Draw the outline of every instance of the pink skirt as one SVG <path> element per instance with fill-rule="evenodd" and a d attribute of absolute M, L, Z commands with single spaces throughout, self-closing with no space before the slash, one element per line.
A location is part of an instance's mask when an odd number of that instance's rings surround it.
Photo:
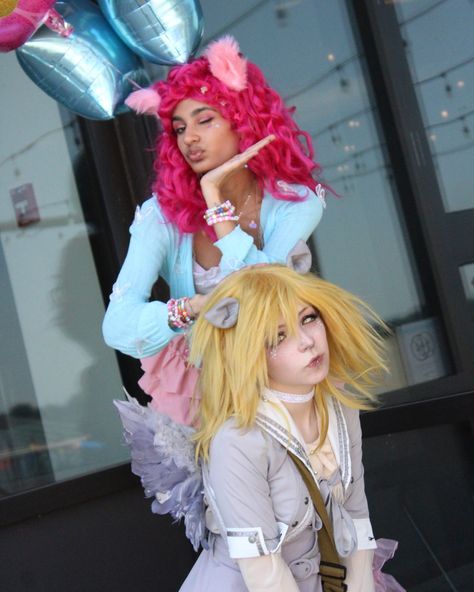
<path fill-rule="evenodd" d="M 373 573 L 375 588 L 375 592 L 406 592 L 406 590 L 396 581 L 394 577 L 381 571 L 386 561 L 393 557 L 398 546 L 398 542 L 394 540 L 381 538 L 377 540 L 377 547 L 375 550 L 373 561 Z"/>
<path fill-rule="evenodd" d="M 141 359 L 141 366 L 144 372 L 138 383 L 144 392 L 151 396 L 153 400 L 148 404 L 159 412 L 167 415 L 176 422 L 186 425 L 193 425 L 196 419 L 200 396 L 196 389 L 196 385 L 199 374 L 199 370 L 188 364 L 189 349 L 185 335 L 179 335 L 171 340 L 167 346 L 156 355 Z"/>

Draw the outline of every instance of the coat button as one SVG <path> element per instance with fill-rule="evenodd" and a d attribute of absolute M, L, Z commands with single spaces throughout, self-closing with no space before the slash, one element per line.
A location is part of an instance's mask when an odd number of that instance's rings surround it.
<path fill-rule="evenodd" d="M 248 542 L 253 544 L 254 543 L 256 542 L 256 537 L 253 535 L 252 535 L 248 537 Z"/>
<path fill-rule="evenodd" d="M 304 504 L 307 505 L 308 505 L 309 501 L 309 499 L 310 498 L 306 497 L 304 499 Z"/>

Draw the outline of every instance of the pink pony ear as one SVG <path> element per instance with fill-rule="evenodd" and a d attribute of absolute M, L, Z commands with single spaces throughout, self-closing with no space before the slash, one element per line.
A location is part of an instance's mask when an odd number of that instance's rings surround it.
<path fill-rule="evenodd" d="M 247 60 L 240 55 L 240 49 L 236 40 L 232 36 L 228 35 L 220 39 L 211 43 L 205 51 L 205 55 L 209 62 L 211 74 L 233 90 L 240 91 L 246 88 L 247 84 Z"/>
<path fill-rule="evenodd" d="M 125 101 L 126 105 L 137 113 L 140 114 L 153 115 L 158 117 L 158 110 L 161 102 L 161 98 L 157 91 L 150 87 L 151 88 L 142 89 L 132 92 Z"/>

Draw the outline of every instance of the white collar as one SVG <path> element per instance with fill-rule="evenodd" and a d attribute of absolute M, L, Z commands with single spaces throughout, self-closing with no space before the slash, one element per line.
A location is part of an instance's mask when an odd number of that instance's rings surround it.
<path fill-rule="evenodd" d="M 275 439 L 299 457 L 306 465 L 313 472 L 306 450 L 304 440 L 288 410 L 283 403 L 274 396 L 270 390 L 266 389 L 259 404 L 257 416 L 257 424 Z M 341 470 L 341 479 L 345 489 L 349 485 L 351 477 L 351 467 L 350 446 L 347 427 L 341 404 L 329 395 L 326 399 L 328 411 L 328 437 L 338 464 Z"/>
<path fill-rule="evenodd" d="M 274 389 L 266 389 L 265 392 L 268 397 L 268 395 L 281 401 L 284 403 L 290 403 L 303 404 L 310 401 L 314 398 L 314 386 L 311 390 L 304 394 L 298 394 L 285 392 Z"/>

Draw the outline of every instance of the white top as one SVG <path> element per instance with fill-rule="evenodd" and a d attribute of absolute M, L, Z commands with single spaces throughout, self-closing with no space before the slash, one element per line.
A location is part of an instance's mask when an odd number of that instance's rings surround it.
<path fill-rule="evenodd" d="M 204 295 L 211 292 L 223 278 L 223 274 L 219 266 L 212 267 L 207 270 L 202 267 L 196 260 L 193 260 L 193 279 L 196 293 Z"/>

